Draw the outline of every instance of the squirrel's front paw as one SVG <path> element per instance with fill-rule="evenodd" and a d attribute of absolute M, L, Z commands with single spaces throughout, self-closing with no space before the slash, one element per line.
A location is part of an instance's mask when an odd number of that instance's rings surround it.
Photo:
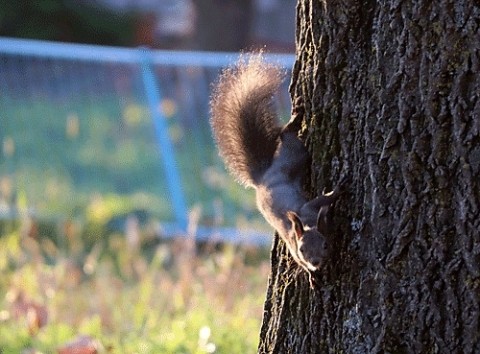
<path fill-rule="evenodd" d="M 338 187 L 341 191 L 342 190 L 346 187 L 347 183 L 348 185 L 351 181 L 351 176 L 348 174 L 344 174 L 340 179 L 338 183 Z"/>
<path fill-rule="evenodd" d="M 351 182 L 351 176 L 348 174 L 344 174 L 346 175 L 341 176 L 335 188 L 332 192 L 324 194 L 325 195 L 336 195 L 337 197 L 345 192 L 346 190 L 347 185 Z"/>

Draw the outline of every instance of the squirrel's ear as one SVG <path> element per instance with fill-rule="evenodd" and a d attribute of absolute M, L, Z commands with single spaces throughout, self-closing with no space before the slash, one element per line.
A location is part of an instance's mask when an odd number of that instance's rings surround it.
<path fill-rule="evenodd" d="M 296 235 L 299 239 L 303 237 L 304 231 L 303 223 L 302 222 L 299 217 L 295 212 L 291 211 L 290 211 L 286 214 L 288 218 L 292 223 L 292 225 Z"/>
<path fill-rule="evenodd" d="M 317 230 L 324 235 L 329 233 L 328 232 L 328 218 L 329 206 L 322 206 L 319 211 L 317 219 Z"/>

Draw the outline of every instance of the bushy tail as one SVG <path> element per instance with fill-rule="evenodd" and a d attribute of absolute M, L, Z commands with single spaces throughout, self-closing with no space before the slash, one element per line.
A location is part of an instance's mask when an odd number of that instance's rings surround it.
<path fill-rule="evenodd" d="M 265 62 L 261 54 L 251 54 L 243 58 L 233 67 L 226 69 L 222 74 L 214 89 L 211 104 L 211 124 L 219 152 L 231 174 L 241 183 L 247 186 L 255 186 L 271 163 L 278 143 L 281 129 L 273 104 L 273 96 L 278 89 L 283 79 L 284 74 L 280 67 Z"/>

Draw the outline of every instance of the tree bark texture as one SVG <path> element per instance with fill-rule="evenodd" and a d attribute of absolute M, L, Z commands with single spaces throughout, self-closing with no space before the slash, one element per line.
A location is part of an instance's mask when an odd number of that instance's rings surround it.
<path fill-rule="evenodd" d="M 297 7 L 297 61 L 293 70 L 291 92 L 293 102 L 303 102 L 305 113 L 301 132 L 313 156 L 312 177 L 306 188 L 314 194 L 331 189 L 344 173 L 352 176 L 347 192 L 335 206 L 335 232 L 329 240 L 337 246 L 329 263 L 317 276 L 320 286 L 310 290 L 305 272 L 297 270 L 282 242 L 276 237 L 272 251 L 272 267 L 258 352 L 264 353 L 480 353 L 480 57 L 480 4 L 476 1 L 437 0 L 393 1 L 359 1 L 349 0 L 327 1 L 300 0 Z"/>

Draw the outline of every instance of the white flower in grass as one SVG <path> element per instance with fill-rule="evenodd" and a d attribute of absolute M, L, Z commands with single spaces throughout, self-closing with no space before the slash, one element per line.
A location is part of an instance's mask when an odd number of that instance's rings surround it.
<path fill-rule="evenodd" d="M 216 345 L 214 343 L 210 342 L 209 341 L 211 335 L 211 331 L 210 327 L 206 326 L 204 326 L 200 328 L 199 333 L 199 338 L 198 342 L 199 348 L 207 353 L 214 353 L 216 349 Z"/>

